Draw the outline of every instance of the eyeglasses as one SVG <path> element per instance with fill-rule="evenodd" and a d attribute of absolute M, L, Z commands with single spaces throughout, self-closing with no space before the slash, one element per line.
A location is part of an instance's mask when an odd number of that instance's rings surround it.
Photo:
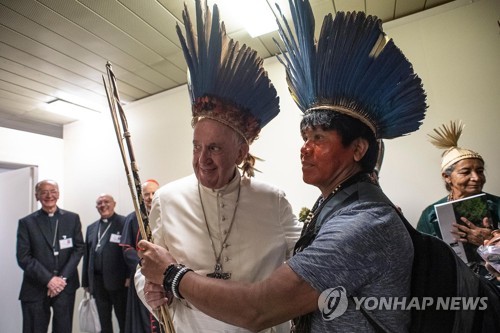
<path fill-rule="evenodd" d="M 57 195 L 59 193 L 58 190 L 41 190 L 43 191 L 39 191 L 39 195 L 42 196 L 53 195 Z"/>

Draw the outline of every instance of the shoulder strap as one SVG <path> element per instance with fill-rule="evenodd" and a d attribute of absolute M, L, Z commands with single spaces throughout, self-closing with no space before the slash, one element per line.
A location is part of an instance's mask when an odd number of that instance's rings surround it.
<path fill-rule="evenodd" d="M 391 331 L 386 328 L 376 317 L 361 304 L 360 309 L 362 313 L 374 329 L 376 333 L 391 333 Z"/>

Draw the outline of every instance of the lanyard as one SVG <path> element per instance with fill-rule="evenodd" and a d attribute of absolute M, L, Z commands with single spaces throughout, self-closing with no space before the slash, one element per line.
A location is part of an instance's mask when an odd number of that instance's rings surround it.
<path fill-rule="evenodd" d="M 55 268 L 53 272 L 56 277 L 59 273 L 58 269 L 59 264 L 58 263 L 58 258 L 59 252 L 60 251 L 56 250 L 56 241 L 57 237 L 59 220 L 57 218 L 56 223 L 56 225 L 54 233 L 53 242 L 52 244 L 53 252 L 55 259 Z"/>
<path fill-rule="evenodd" d="M 108 225 L 102 235 L 100 233 L 101 229 L 99 224 L 98 229 L 98 241 L 95 250 L 96 251 L 100 248 L 102 239 L 105 235 L 110 227 L 112 223 L 112 221 L 110 221 L 109 220 Z"/>
<path fill-rule="evenodd" d="M 56 225 L 54 233 L 53 241 L 52 245 L 54 256 L 58 256 L 59 254 L 58 250 L 57 252 L 56 249 L 56 243 L 58 228 L 58 224 L 59 222 L 57 218 L 56 223 Z"/>

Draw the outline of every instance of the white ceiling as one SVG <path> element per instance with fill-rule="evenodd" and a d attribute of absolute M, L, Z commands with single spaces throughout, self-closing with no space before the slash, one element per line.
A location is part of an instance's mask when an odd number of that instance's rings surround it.
<path fill-rule="evenodd" d="M 186 67 L 175 29 L 176 23 L 181 25 L 182 0 L 0 0 L 0 126 L 58 137 L 62 137 L 62 126 L 75 120 L 71 114 L 64 116 L 44 111 L 45 104 L 58 98 L 86 107 L 106 112 L 108 106 L 101 76 L 106 75 L 105 64 L 110 61 L 118 81 L 121 99 L 126 102 L 135 101 L 186 83 Z M 317 32 L 325 14 L 338 11 L 363 11 L 379 17 L 386 22 L 454 1 L 450 0 L 310 0 L 316 18 Z M 265 59 L 278 53 L 272 38 L 280 39 L 276 32 L 252 39 L 234 16 L 227 12 L 220 6 L 221 16 L 231 37 L 252 47 Z M 194 0 L 186 0 L 187 5 L 192 16 L 194 15 Z"/>

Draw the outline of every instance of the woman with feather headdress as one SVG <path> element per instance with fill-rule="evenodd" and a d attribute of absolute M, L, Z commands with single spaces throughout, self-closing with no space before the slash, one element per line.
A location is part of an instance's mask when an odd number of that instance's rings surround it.
<path fill-rule="evenodd" d="M 462 122 L 451 121 L 449 126 L 443 124 L 440 128 L 434 129 L 434 133 L 429 135 L 432 144 L 439 148 L 444 150 L 441 163 L 441 173 L 448 195 L 425 208 L 422 213 L 418 222 L 417 230 L 443 239 L 434 206 L 445 203 L 477 195 L 483 193 L 483 187 L 486 182 L 484 159 L 479 153 L 459 146 L 458 142 L 461 136 L 464 126 Z M 485 192 L 486 198 L 487 215 L 473 219 L 469 213 L 461 217 L 461 223 L 454 224 L 452 234 L 458 241 L 463 243 L 465 253 L 472 269 L 481 274 L 488 276 L 488 272 L 484 267 L 482 260 L 475 250 L 491 237 L 492 229 L 497 229 L 500 218 L 500 197 Z"/>

